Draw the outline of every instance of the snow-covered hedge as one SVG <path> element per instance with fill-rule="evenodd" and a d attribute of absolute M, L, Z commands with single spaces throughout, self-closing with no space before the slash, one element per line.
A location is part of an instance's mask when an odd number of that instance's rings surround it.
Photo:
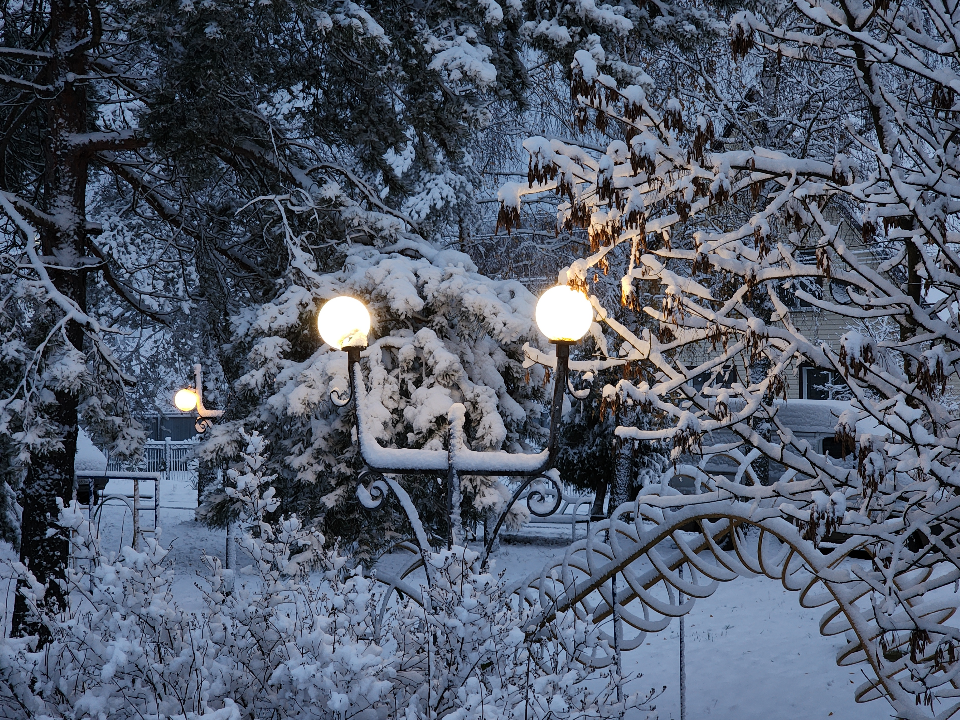
<path fill-rule="evenodd" d="M 276 508 L 277 499 L 264 470 L 264 438 L 245 433 L 244 470 L 234 472 L 232 494 L 243 508 L 243 546 L 254 560 L 249 573 L 236 578 L 216 557 L 204 557 L 210 573 L 201 580 L 204 602 L 198 613 L 180 606 L 172 592 L 174 572 L 159 541 L 150 538 L 140 553 L 126 546 L 116 558 L 103 554 L 94 529 L 75 505 L 63 509 L 60 522 L 73 532 L 73 552 L 81 569 L 70 573 L 71 607 L 65 615 L 41 617 L 50 642 L 38 649 L 36 637 L 0 639 L 0 699 L 28 718 L 148 718 L 178 720 L 239 720 L 243 718 L 448 718 L 452 720 L 515 718 L 576 718 L 617 716 L 629 707 L 641 709 L 653 697 L 623 694 L 625 679 L 613 674 L 598 678 L 571 660 L 574 651 L 587 652 L 599 642 L 597 630 L 567 614 L 534 638 L 522 629 L 533 610 L 506 593 L 497 578 L 475 572 L 476 554 L 462 547 L 428 556 L 431 580 L 419 597 L 390 595 L 381 583 L 346 565 L 346 558 L 323 548 L 323 537 L 289 516 L 273 527 L 263 519 Z M 30 601 L 36 609 L 42 589 L 33 581 Z M 30 574 L 22 565 L 16 569 L 29 580 Z"/>

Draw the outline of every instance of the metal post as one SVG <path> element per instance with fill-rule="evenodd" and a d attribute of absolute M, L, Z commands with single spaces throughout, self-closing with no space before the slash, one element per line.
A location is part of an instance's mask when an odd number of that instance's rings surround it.
<path fill-rule="evenodd" d="M 462 420 L 459 414 L 456 418 L 451 416 L 447 436 L 448 456 L 447 490 L 448 532 L 448 548 L 464 545 L 464 537 L 461 513 L 462 495 L 459 476 L 454 466 L 456 453 L 463 449 L 464 443 Z"/>
<path fill-rule="evenodd" d="M 70 534 L 71 538 L 69 549 L 70 567 L 75 570 L 78 568 L 77 559 L 74 550 L 74 539 L 78 534 L 75 530 L 71 530 Z M 75 473 L 71 500 L 73 504 L 79 507 L 78 499 L 78 495 L 80 479 Z"/>
<path fill-rule="evenodd" d="M 448 502 L 448 521 L 449 525 L 448 542 L 448 547 L 459 546 L 463 544 L 463 538 L 461 512 L 462 495 L 459 477 L 455 469 L 451 467 L 448 472 L 448 490 L 447 494 Z"/>
<path fill-rule="evenodd" d="M 465 536 L 461 514 L 462 494 L 460 478 L 456 470 L 451 470 L 451 478 L 453 486 L 453 493 L 452 497 L 453 505 L 451 515 L 451 522 L 453 529 L 453 537 L 454 545 L 461 546 L 465 546 Z"/>
<path fill-rule="evenodd" d="M 135 477 L 133 479 L 133 548 L 135 551 L 139 550 L 139 540 L 140 528 L 139 517 L 140 493 L 139 478 Z"/>
<path fill-rule="evenodd" d="M 686 720 L 686 700 L 685 696 L 686 692 L 685 655 L 685 615 L 680 615 L 680 634 L 679 657 L 680 683 L 680 720 Z M 680 579 L 683 579 L 683 565 L 681 564 L 678 570 Z M 682 604 L 684 599 L 683 593 L 678 591 L 679 602 Z"/>
<path fill-rule="evenodd" d="M 234 569 L 235 563 L 235 551 L 234 528 L 234 524 L 232 520 L 228 522 L 226 533 L 226 554 L 225 561 L 226 569 Z"/>
<path fill-rule="evenodd" d="M 613 623 L 613 643 L 615 655 L 614 660 L 615 668 L 618 675 L 616 690 L 617 701 L 621 706 L 619 717 L 623 718 L 622 664 L 621 645 L 621 621 L 618 610 L 617 587 L 617 576 L 615 572 L 611 578 L 611 608 Z M 606 533 L 605 542 L 612 547 L 613 543 L 614 524 L 617 519 L 616 504 L 611 501 L 608 511 L 609 526 Z"/>
<path fill-rule="evenodd" d="M 623 692 L 622 688 L 623 680 L 621 647 L 622 625 L 618 610 L 617 589 L 617 576 L 615 573 L 611 579 L 612 614 L 614 627 L 614 638 L 615 664 L 617 675 L 617 701 L 620 706 L 619 718 L 623 718 Z"/>
<path fill-rule="evenodd" d="M 350 396 L 353 401 L 357 416 L 357 420 L 358 424 L 360 412 L 359 405 L 359 400 L 356 393 L 355 381 L 354 377 L 355 373 L 354 369 L 356 364 L 360 362 L 360 357 L 362 348 L 353 346 L 343 348 L 347 352 L 348 362 L 348 385 Z"/>
<path fill-rule="evenodd" d="M 159 510 L 160 504 L 159 500 L 160 494 L 160 475 L 159 473 L 154 476 L 154 532 L 156 538 L 156 532 L 159 526 Z"/>
<path fill-rule="evenodd" d="M 93 532 L 94 506 L 95 479 L 92 475 L 87 478 L 88 488 L 88 518 L 90 525 L 90 532 Z M 94 588 L 94 581 L 95 561 L 93 556 L 89 561 L 89 571 L 88 576 L 89 590 L 92 595 Z"/>
<path fill-rule="evenodd" d="M 165 475 L 165 479 L 169 485 L 170 482 L 170 477 L 172 462 L 172 452 L 171 439 L 169 436 L 164 439 L 164 461 L 162 470 Z M 159 508 L 158 503 L 156 508 Z"/>
<path fill-rule="evenodd" d="M 197 394 L 198 398 L 198 404 L 202 402 L 202 365 L 198 363 L 194 365 L 195 379 L 195 390 Z"/>
<path fill-rule="evenodd" d="M 552 467 L 555 461 L 559 440 L 559 430 L 562 419 L 563 401 L 567 388 L 569 369 L 570 342 L 555 342 L 557 363 L 555 370 L 554 387 L 550 417 L 550 434 L 548 442 L 549 456 L 549 466 Z"/>

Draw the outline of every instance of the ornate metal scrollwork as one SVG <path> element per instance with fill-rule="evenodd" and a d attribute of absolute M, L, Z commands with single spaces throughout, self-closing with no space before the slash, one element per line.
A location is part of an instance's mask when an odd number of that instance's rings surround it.
<path fill-rule="evenodd" d="M 526 503 L 530 513 L 538 517 L 548 517 L 556 513 L 561 506 L 563 499 L 562 487 L 558 480 L 550 475 L 545 474 L 532 477 L 529 482 L 525 483 L 525 487 L 531 487 L 526 499 Z M 544 479 L 552 488 L 552 492 L 543 492 L 542 485 L 538 486 L 535 482 Z M 547 500 L 552 497 L 552 501 Z"/>
<path fill-rule="evenodd" d="M 572 396 L 578 400 L 582 400 L 588 397 L 591 389 L 592 389 L 591 380 L 586 380 L 587 386 L 580 389 L 574 388 L 572 375 L 568 375 L 567 380 L 567 388 Z"/>
<path fill-rule="evenodd" d="M 377 509 L 391 490 L 396 496 L 411 525 L 421 551 L 425 556 L 432 552 L 427 536 L 414 505 L 407 492 L 394 480 L 375 470 L 367 469 L 360 473 L 357 494 L 362 504 L 369 509 Z M 368 487 L 364 487 L 363 482 L 369 478 L 373 479 Z"/>
<path fill-rule="evenodd" d="M 558 479 L 553 474 L 545 473 L 527 477 L 518 487 L 500 516 L 490 536 L 486 538 L 481 567 L 486 568 L 490 554 L 504 522 L 510 510 L 528 488 L 537 480 L 543 480 L 552 485 L 555 491 L 553 504 L 549 506 L 537 506 L 535 505 L 546 501 L 548 496 L 540 489 L 532 490 L 526 498 L 529 511 L 534 515 L 540 517 L 546 517 L 555 513 L 561 506 L 563 499 L 562 487 Z"/>
<path fill-rule="evenodd" d="M 334 405 L 338 407 L 344 407 L 350 403 L 353 395 L 349 388 L 345 391 L 344 391 L 337 387 L 330 388 L 330 398 Z"/>
<path fill-rule="evenodd" d="M 882 644 L 888 626 L 897 621 L 878 611 L 873 600 L 877 571 L 847 562 L 850 555 L 870 545 L 872 538 L 851 533 L 828 555 L 817 550 L 772 502 L 751 503 L 731 498 L 722 499 L 712 491 L 698 497 L 641 495 L 634 503 L 622 505 L 612 518 L 592 525 L 588 537 L 571 544 L 563 557 L 522 581 L 514 590 L 521 599 L 539 609 L 525 631 L 536 634 L 555 618 L 569 611 L 598 625 L 612 619 L 621 629 L 600 629 L 612 649 L 615 631 L 622 651 L 640 647 L 647 633 L 663 631 L 673 619 L 690 612 L 696 600 L 710 597 L 720 584 L 741 577 L 765 576 L 779 581 L 788 590 L 796 591 L 803 608 L 824 607 L 820 627 L 821 635 L 845 637 L 846 645 L 837 655 L 838 666 L 865 663 L 864 682 L 854 692 L 859 703 L 885 696 L 904 717 L 920 717 L 921 711 L 912 712 L 917 683 L 908 664 L 910 632 L 895 636 L 897 660 L 885 654 Z M 934 591 L 951 586 L 958 572 L 935 573 L 933 568 L 902 563 L 899 587 L 915 583 L 932 596 L 912 605 L 913 619 L 925 629 L 933 646 L 951 641 L 959 633 L 945 623 L 957 609 L 950 597 L 934 597 Z M 945 669 L 925 679 L 927 686 L 952 698 L 951 674 Z M 615 662 L 611 651 L 579 660 L 595 667 Z M 627 522 L 617 518 L 625 513 L 632 516 Z"/>
<path fill-rule="evenodd" d="M 358 498 L 363 506 L 368 509 L 374 509 L 378 508 L 386 497 L 389 491 L 389 486 L 383 474 L 376 471 L 367 469 L 361 472 L 358 477 L 359 484 L 357 488 L 357 492 Z M 365 487 L 366 482 L 370 482 L 369 487 Z"/>

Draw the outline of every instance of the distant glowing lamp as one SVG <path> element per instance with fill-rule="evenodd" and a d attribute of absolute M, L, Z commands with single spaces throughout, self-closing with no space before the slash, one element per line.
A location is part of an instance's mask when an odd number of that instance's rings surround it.
<path fill-rule="evenodd" d="M 204 406 L 203 399 L 203 389 L 202 368 L 201 364 L 194 364 L 195 388 L 185 388 L 178 391 L 174 397 L 174 405 L 180 412 L 187 413 L 196 410 L 197 418 L 195 426 L 198 433 L 202 433 L 212 425 L 210 418 L 219 417 L 223 414 L 222 410 L 209 409 Z"/>
<path fill-rule="evenodd" d="M 371 327 L 371 319 L 368 311 L 362 302 L 352 297 L 342 296 L 329 300 L 321 309 L 318 315 L 317 322 L 319 332 L 323 340 L 331 346 L 338 349 L 342 349 L 350 347 L 365 347 L 367 343 L 367 336 Z"/>
<path fill-rule="evenodd" d="M 567 285 L 558 285 L 546 291 L 540 298 L 537 304 L 535 318 L 539 329 L 552 343 L 571 343 L 579 341 L 588 331 L 593 320 L 593 308 L 585 294 Z"/>
<path fill-rule="evenodd" d="M 197 407 L 199 399 L 198 395 L 193 389 L 181 389 L 176 394 L 174 400 L 174 404 L 178 410 L 185 413 L 190 412 Z"/>

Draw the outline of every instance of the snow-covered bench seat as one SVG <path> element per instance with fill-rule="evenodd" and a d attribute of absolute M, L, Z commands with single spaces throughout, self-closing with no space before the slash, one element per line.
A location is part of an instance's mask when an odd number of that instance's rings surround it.
<path fill-rule="evenodd" d="M 594 494 L 583 494 L 563 493 L 559 507 L 553 514 L 542 517 L 531 513 L 529 522 L 536 524 L 559 525 L 571 525 L 571 540 L 575 540 L 576 528 L 577 524 L 584 523 L 589 524 L 591 520 L 590 511 L 594 501 Z M 538 486 L 529 489 L 520 495 L 517 502 L 538 509 L 548 510 L 555 502 L 555 490 L 549 486 L 543 487 Z M 538 501 L 535 494 L 528 504 L 531 494 L 541 492 L 547 497 L 542 501 Z"/>

